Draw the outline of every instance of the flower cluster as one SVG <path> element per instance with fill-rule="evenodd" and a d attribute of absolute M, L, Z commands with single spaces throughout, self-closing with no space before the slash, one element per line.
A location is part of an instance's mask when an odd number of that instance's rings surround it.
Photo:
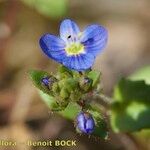
<path fill-rule="evenodd" d="M 83 71 L 88 69 L 91 68 L 97 55 L 103 50 L 106 45 L 108 36 L 107 30 L 102 26 L 95 24 L 87 26 L 83 32 L 80 31 L 79 28 L 75 22 L 69 19 L 66 19 L 61 23 L 60 28 L 60 37 L 55 36 L 50 34 L 46 34 L 41 37 L 40 40 L 40 45 L 44 53 L 50 58 L 62 64 L 70 69 L 79 71 Z"/>
<path fill-rule="evenodd" d="M 41 37 L 39 42 L 42 49 L 45 54 L 50 58 L 56 61 L 61 64 L 56 74 L 50 74 L 44 71 L 40 71 L 34 70 L 30 72 L 31 78 L 35 86 L 39 89 L 42 94 L 44 101 L 52 111 L 59 111 L 62 113 L 69 107 L 68 105 L 75 103 L 78 110 L 78 112 L 75 112 L 76 120 L 76 129 L 81 133 L 91 134 L 100 127 L 99 120 L 103 120 L 101 118 L 99 109 L 94 105 L 91 102 L 93 93 L 98 91 L 98 86 L 100 79 L 100 73 L 93 70 L 91 68 L 97 55 L 103 50 L 106 45 L 108 36 L 107 30 L 102 26 L 96 24 L 90 25 L 85 28 L 83 32 L 80 31 L 79 28 L 75 22 L 69 19 L 65 19 L 60 26 L 60 37 L 55 36 L 50 34 L 46 34 Z"/>

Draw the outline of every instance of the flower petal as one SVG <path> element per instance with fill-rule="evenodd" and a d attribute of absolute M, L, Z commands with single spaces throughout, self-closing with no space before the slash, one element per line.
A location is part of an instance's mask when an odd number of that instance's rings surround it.
<path fill-rule="evenodd" d="M 61 39 L 53 35 L 49 34 L 46 34 L 41 37 L 39 42 L 40 46 L 45 54 L 49 57 L 55 60 L 60 63 L 61 63 L 63 58 L 67 56 L 66 55 L 64 48 L 65 50 L 65 42 Z"/>
<path fill-rule="evenodd" d="M 61 22 L 60 29 L 60 37 L 66 42 L 70 41 L 68 40 L 75 41 L 77 40 L 77 37 L 80 31 L 79 28 L 75 22 L 69 19 L 65 19 L 65 20 Z"/>
<path fill-rule="evenodd" d="M 92 67 L 93 64 L 95 59 L 94 55 L 93 55 L 89 53 L 88 54 L 84 54 L 75 56 L 71 56 L 64 59 L 62 63 L 63 63 L 63 65 L 73 70 L 79 71 L 83 71 L 88 69 Z"/>
<path fill-rule="evenodd" d="M 87 120 L 86 125 L 86 130 L 88 133 L 92 133 L 94 129 L 95 124 L 93 118 L 91 117 Z"/>
<path fill-rule="evenodd" d="M 85 122 L 86 122 L 83 112 L 81 113 L 79 113 L 77 117 L 77 125 L 79 129 L 83 132 L 87 132 L 85 130 Z"/>
<path fill-rule="evenodd" d="M 106 29 L 102 26 L 98 25 L 91 25 L 89 26 L 84 30 L 80 39 L 81 43 L 84 45 L 85 49 L 86 52 L 89 53 L 95 54 L 93 55 L 95 56 L 100 52 L 101 52 L 106 45 L 108 37 L 108 33 Z"/>

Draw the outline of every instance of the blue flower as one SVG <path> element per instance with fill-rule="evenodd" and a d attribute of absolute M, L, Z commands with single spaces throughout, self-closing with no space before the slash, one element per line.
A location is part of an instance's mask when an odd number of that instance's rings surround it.
<path fill-rule="evenodd" d="M 103 50 L 106 45 L 108 36 L 107 30 L 102 26 L 94 24 L 87 26 L 83 32 L 80 32 L 79 28 L 75 22 L 69 19 L 66 19 L 61 23 L 60 28 L 60 37 L 55 36 L 50 34 L 46 34 L 41 37 L 39 42 L 42 49 L 45 54 L 50 58 L 62 64 L 68 68 L 73 70 L 82 71 L 91 68 L 98 53 L 99 53 Z"/>
<path fill-rule="evenodd" d="M 77 129 L 83 133 L 90 134 L 94 131 L 95 123 L 93 118 L 92 115 L 86 112 L 80 112 L 77 117 L 76 119 L 77 123 Z"/>

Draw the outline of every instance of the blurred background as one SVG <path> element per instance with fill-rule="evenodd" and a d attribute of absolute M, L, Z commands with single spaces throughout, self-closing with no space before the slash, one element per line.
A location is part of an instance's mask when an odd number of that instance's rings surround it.
<path fill-rule="evenodd" d="M 100 150 L 150 150 L 150 139 L 139 136 L 135 134 L 115 134 L 110 130 L 110 136 L 107 141 L 97 138 L 80 135 L 75 132 L 73 122 L 67 120 L 55 114 L 52 114 L 43 102 L 28 77 L 27 71 L 30 69 L 42 69 L 51 72 L 55 72 L 58 64 L 55 62 L 47 58 L 42 52 L 38 43 L 40 36 L 45 33 L 59 34 L 59 22 L 65 18 L 70 18 L 76 21 L 82 30 L 89 24 L 97 23 L 107 27 L 109 34 L 109 38 L 107 47 L 103 53 L 97 57 L 94 69 L 98 70 L 102 72 L 102 82 L 104 93 L 110 96 L 112 95 L 114 85 L 121 77 L 125 77 L 142 67 L 150 64 L 150 1 L 148 0 L 92 0 L 0 0 L 0 140 L 11 140 L 21 144 L 19 144 L 13 149 L 18 150 L 25 150 L 40 149 L 45 150 L 49 149 L 92 150 Z M 42 147 L 28 147 L 24 142 L 30 139 L 40 141 L 61 139 L 66 140 L 68 139 L 77 141 L 77 147 L 52 147 L 46 148 Z M 0 149 L 12 149 L 12 147 L 0 147 Z"/>

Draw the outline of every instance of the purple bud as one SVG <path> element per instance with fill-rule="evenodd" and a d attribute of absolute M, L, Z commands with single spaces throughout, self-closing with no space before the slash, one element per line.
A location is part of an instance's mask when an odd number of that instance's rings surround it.
<path fill-rule="evenodd" d="M 46 86 L 48 86 L 50 82 L 49 77 L 45 77 L 43 78 L 42 78 L 41 82 Z"/>
<path fill-rule="evenodd" d="M 91 79 L 87 77 L 84 78 L 84 83 L 87 84 L 87 83 L 91 83 Z"/>
<path fill-rule="evenodd" d="M 83 133 L 90 134 L 94 131 L 95 123 L 93 118 L 92 115 L 87 112 L 80 112 L 77 117 L 76 119 L 77 121 L 77 128 Z"/>

